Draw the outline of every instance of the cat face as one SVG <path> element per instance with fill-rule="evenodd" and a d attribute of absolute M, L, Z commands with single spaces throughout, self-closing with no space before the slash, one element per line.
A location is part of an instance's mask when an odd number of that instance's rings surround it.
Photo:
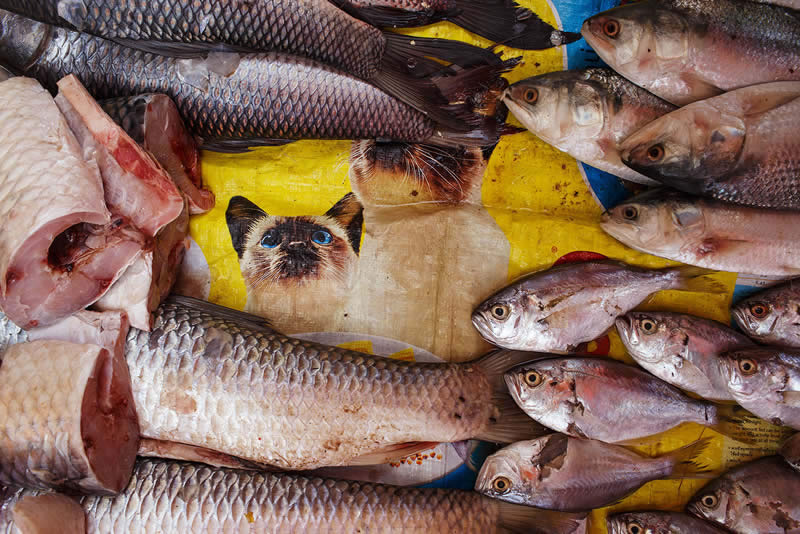
<path fill-rule="evenodd" d="M 353 142 L 350 163 L 350 176 L 353 189 L 366 205 L 397 205 L 428 202 L 456 204 L 478 196 L 489 153 L 477 148 L 456 147 L 450 148 L 419 144 L 395 143 L 381 143 L 371 140 Z"/>
<path fill-rule="evenodd" d="M 346 281 L 349 268 L 358 256 L 363 218 L 361 205 L 352 193 L 348 193 L 324 215 L 287 217 L 269 215 L 244 197 L 236 196 L 231 199 L 226 214 L 226 218 L 233 246 L 239 257 L 241 270 L 249 290 L 272 284 L 302 284 L 309 281 L 326 279 Z"/>

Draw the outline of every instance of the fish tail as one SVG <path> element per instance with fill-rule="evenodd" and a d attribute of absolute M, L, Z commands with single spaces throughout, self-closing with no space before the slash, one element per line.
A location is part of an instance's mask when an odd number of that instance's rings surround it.
<path fill-rule="evenodd" d="M 570 534 L 579 531 L 586 518 L 586 513 L 574 513 L 540 509 L 528 506 L 497 500 L 498 512 L 498 521 L 503 532 L 546 532 L 550 534 Z"/>
<path fill-rule="evenodd" d="M 533 439 L 553 432 L 531 419 L 515 402 L 509 393 L 504 380 L 504 374 L 509 370 L 523 363 L 536 359 L 549 356 L 536 353 L 508 350 L 495 350 L 480 359 L 473 364 L 482 370 L 488 378 L 493 395 L 493 402 L 497 411 L 484 429 L 475 436 L 476 439 L 498 443 L 512 443 L 517 441 Z"/>
<path fill-rule="evenodd" d="M 759 445 L 761 433 L 752 431 L 753 427 L 757 430 L 767 423 L 737 405 L 731 404 L 723 404 L 719 405 L 709 405 L 709 409 L 712 413 L 710 419 L 715 422 L 704 425 L 723 435 L 740 442 L 751 445 Z M 776 429 L 779 433 L 779 427 L 772 425 Z"/>
<path fill-rule="evenodd" d="M 542 50 L 574 42 L 582 36 L 578 33 L 561 31 L 541 19 L 535 12 L 522 7 L 513 0 L 456 0 L 456 6 L 449 14 L 445 14 L 443 18 L 465 29 L 499 44 L 514 48 L 530 50 Z"/>
<path fill-rule="evenodd" d="M 669 289 L 710 293 L 727 293 L 727 289 L 722 285 L 715 281 L 706 277 L 715 273 L 715 271 L 693 266 L 685 265 L 681 265 L 676 267 L 669 267 L 662 271 L 672 275 L 672 282 Z"/>
<path fill-rule="evenodd" d="M 661 457 L 670 462 L 672 470 L 670 474 L 665 478 L 671 479 L 690 478 L 712 478 L 717 475 L 710 474 L 710 469 L 706 462 L 701 459 L 711 442 L 711 438 L 707 437 L 696 441 L 673 451 Z"/>

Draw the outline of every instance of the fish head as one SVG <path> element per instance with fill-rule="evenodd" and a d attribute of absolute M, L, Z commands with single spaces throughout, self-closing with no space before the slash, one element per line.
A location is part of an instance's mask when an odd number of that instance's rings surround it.
<path fill-rule="evenodd" d="M 609 534 L 659 534 L 663 532 L 670 532 L 670 523 L 668 518 L 661 515 L 648 512 L 631 512 L 612 515 L 607 517 L 607 527 Z"/>
<path fill-rule="evenodd" d="M 683 352 L 686 345 L 687 336 L 678 326 L 672 318 L 658 313 L 646 312 L 630 312 L 616 319 L 616 327 L 621 339 L 627 350 L 635 360 L 656 363 L 677 353 Z"/>
<path fill-rule="evenodd" d="M 586 20 L 582 26 L 581 33 L 587 42 L 604 61 L 616 71 L 632 80 L 648 80 L 650 85 L 657 85 L 667 71 L 664 67 L 669 64 L 674 70 L 676 62 L 681 65 L 689 60 L 689 26 L 683 16 L 651 1 L 643 1 L 613 8 L 593 16 Z"/>
<path fill-rule="evenodd" d="M 606 211 L 602 216 L 600 225 L 605 232 L 628 246 L 666 257 L 672 256 L 680 251 L 690 237 L 700 234 L 704 231 L 705 223 L 702 210 L 694 201 L 661 189 L 654 189 L 624 202 Z"/>
<path fill-rule="evenodd" d="M 534 419 L 539 421 L 545 416 L 551 416 L 560 411 L 559 407 L 566 401 L 570 401 L 574 396 L 574 392 L 570 388 L 569 381 L 565 380 L 565 373 L 560 368 L 557 360 L 536 360 L 516 367 L 507 372 L 504 377 L 507 386 L 512 397 L 521 409 Z"/>
<path fill-rule="evenodd" d="M 515 283 L 499 291 L 481 303 L 473 312 L 472 319 L 473 324 L 483 338 L 496 345 L 504 348 L 525 350 L 528 346 L 530 339 L 534 338 L 538 329 L 535 324 L 531 324 L 530 297 Z"/>
<path fill-rule="evenodd" d="M 525 79 L 510 86 L 503 95 L 504 102 L 515 117 L 530 131 L 538 137 L 553 145 L 561 145 L 577 139 L 592 139 L 601 134 L 606 120 L 606 90 L 599 84 L 587 78 L 585 71 L 564 71 L 550 73 Z"/>
<path fill-rule="evenodd" d="M 734 490 L 732 481 L 724 476 L 711 482 L 694 495 L 687 506 L 688 513 L 720 524 L 725 524 L 728 514 L 729 508 L 734 498 L 733 494 Z"/>
<path fill-rule="evenodd" d="M 722 112 L 704 103 L 698 103 L 678 110 L 661 117 L 648 124 L 624 140 L 620 145 L 620 156 L 623 163 L 640 173 L 691 193 L 702 193 L 702 186 L 707 180 L 726 175 L 734 169 L 738 162 L 744 145 L 745 127 L 740 118 Z"/>
<path fill-rule="evenodd" d="M 772 357 L 775 353 L 774 349 L 757 348 L 753 349 L 734 350 L 724 353 L 719 360 L 723 371 L 722 375 L 726 378 L 727 388 L 739 403 L 756 401 L 760 398 L 766 398 L 783 389 L 788 380 L 787 373 L 780 365 L 775 365 Z"/>
<path fill-rule="evenodd" d="M 742 301 L 732 308 L 732 314 L 737 324 L 750 336 L 756 338 L 764 338 L 771 335 L 775 330 L 786 311 L 783 307 L 781 302 L 777 301 L 768 302 L 757 297 Z"/>
<path fill-rule="evenodd" d="M 4 10 L 0 10 L 0 62 L 14 69 L 22 71 L 33 63 L 41 52 L 40 45 L 49 35 L 49 27 L 44 24 L 25 18 Z"/>
<path fill-rule="evenodd" d="M 541 480 L 538 467 L 533 459 L 545 446 L 551 436 L 546 436 L 535 440 L 518 442 L 504 448 L 487 458 L 478 475 L 475 486 L 476 491 L 487 496 L 514 503 L 535 506 L 535 498 L 538 492 L 537 486 Z"/>

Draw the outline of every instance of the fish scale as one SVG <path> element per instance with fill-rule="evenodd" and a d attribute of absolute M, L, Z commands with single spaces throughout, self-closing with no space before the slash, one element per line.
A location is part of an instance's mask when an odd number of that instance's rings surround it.
<path fill-rule="evenodd" d="M 125 39 L 158 42 L 202 43 L 208 45 L 227 45 L 251 51 L 273 50 L 301 55 L 342 69 L 361 78 L 370 78 L 377 72 L 386 43 L 381 31 L 346 14 L 325 0 L 294 0 L 289 4 L 284 0 L 260 0 L 256 2 L 232 2 L 181 0 L 0 0 L 0 7 L 54 25 L 68 25 L 77 30 L 111 39 Z M 65 16 L 59 16 L 59 7 Z"/>

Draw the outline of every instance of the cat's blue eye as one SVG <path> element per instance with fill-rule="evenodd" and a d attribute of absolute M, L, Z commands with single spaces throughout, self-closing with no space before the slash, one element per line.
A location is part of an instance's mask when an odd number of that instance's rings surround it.
<path fill-rule="evenodd" d="M 280 235 L 275 229 L 269 229 L 263 236 L 261 240 L 261 246 L 265 248 L 273 248 L 277 247 L 281 240 Z"/>
<path fill-rule="evenodd" d="M 332 243 L 332 236 L 329 232 L 322 230 L 317 230 L 312 235 L 312 240 L 316 243 L 322 245 L 326 245 Z"/>

